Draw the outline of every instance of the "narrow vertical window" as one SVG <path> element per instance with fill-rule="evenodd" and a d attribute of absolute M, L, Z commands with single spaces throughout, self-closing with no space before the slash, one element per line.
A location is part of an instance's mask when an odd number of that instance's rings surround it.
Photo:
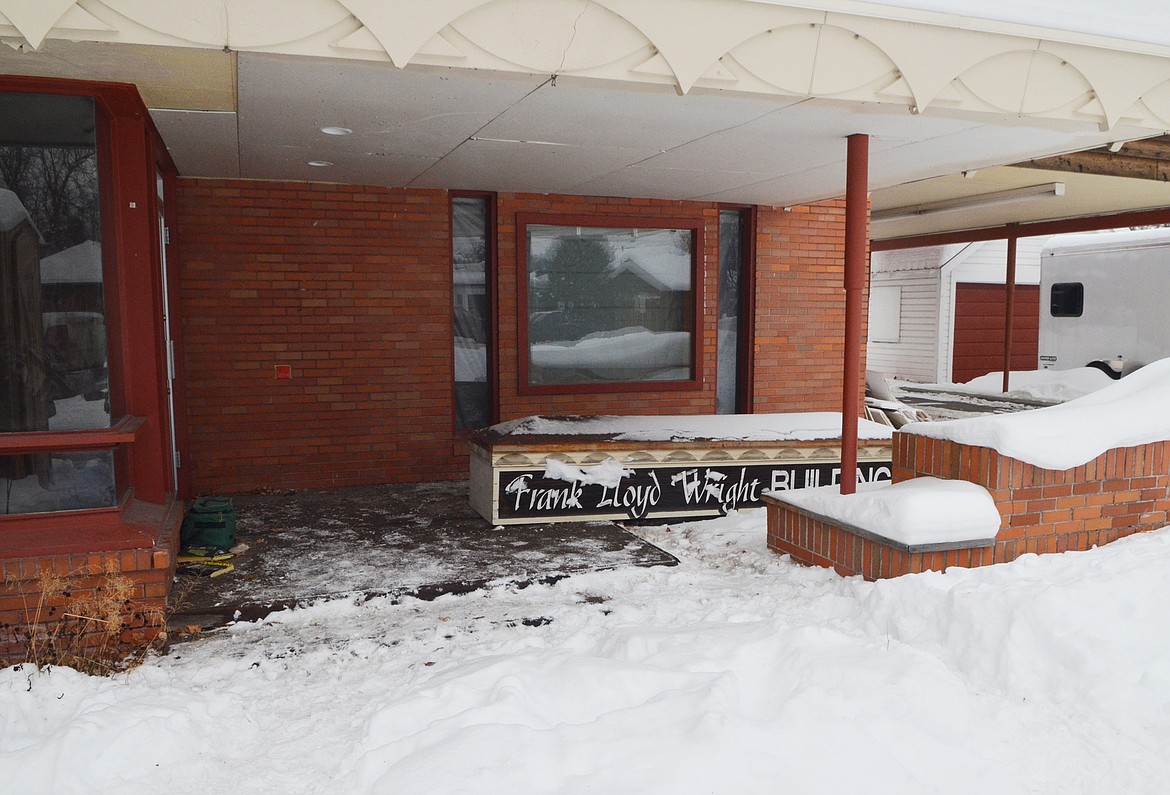
<path fill-rule="evenodd" d="M 741 309 L 743 305 L 743 285 L 745 238 L 744 212 L 736 210 L 721 210 L 720 221 L 718 321 L 716 414 L 735 414 L 740 408 L 740 361 Z"/>
<path fill-rule="evenodd" d="M 469 429 L 491 425 L 492 413 L 490 367 L 491 333 L 491 304 L 488 293 L 490 252 L 489 221 L 489 198 L 477 197 L 453 197 L 451 207 L 455 394 L 455 423 L 457 428 Z"/>

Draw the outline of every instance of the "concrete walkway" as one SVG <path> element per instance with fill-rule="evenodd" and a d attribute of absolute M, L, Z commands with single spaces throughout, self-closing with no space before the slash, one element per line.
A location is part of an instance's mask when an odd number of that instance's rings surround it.
<path fill-rule="evenodd" d="M 464 593 L 498 582 L 526 584 L 553 581 L 575 573 L 631 566 L 677 565 L 677 559 L 610 522 L 572 523 L 494 527 L 470 510 L 465 481 L 357 487 L 325 491 L 296 491 L 232 496 L 237 518 L 237 550 L 233 572 L 213 578 L 180 573 L 172 595 L 173 627 L 215 627 L 237 616 L 251 621 L 277 609 L 328 597 L 366 598 L 384 595 L 409 595 L 429 600 L 446 593 Z"/>

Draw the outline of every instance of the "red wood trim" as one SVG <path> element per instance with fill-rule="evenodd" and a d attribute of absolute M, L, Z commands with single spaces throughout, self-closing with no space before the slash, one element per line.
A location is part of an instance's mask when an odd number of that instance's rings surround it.
<path fill-rule="evenodd" d="M 185 363 L 185 349 L 181 315 L 181 233 L 177 222 L 178 204 L 178 187 L 177 174 L 164 168 L 164 215 L 170 234 L 170 243 L 167 247 L 168 275 L 168 290 L 171 304 L 168 310 L 171 327 L 171 338 L 173 346 L 175 377 L 172 397 L 175 429 L 175 449 L 180 452 L 181 462 L 178 471 L 177 495 L 183 500 L 193 497 L 192 471 L 190 450 Z"/>
<path fill-rule="evenodd" d="M 113 528 L 121 523 L 123 513 L 134 497 L 132 489 L 126 489 L 117 505 L 104 508 L 62 511 L 31 514 L 12 514 L 0 515 L 0 538 L 4 538 L 14 530 L 39 532 L 66 527 L 74 527 L 79 529 L 78 536 L 84 535 L 80 528 L 88 529 Z"/>
<path fill-rule="evenodd" d="M 128 490 L 117 506 L 107 508 L 34 514 L 0 516 L 0 560 L 92 553 L 105 553 L 128 550 L 149 550 L 157 546 L 164 530 L 169 527 L 177 535 L 183 506 L 170 500 L 162 504 L 147 503 L 135 497 L 132 490 Z"/>
<path fill-rule="evenodd" d="M 1170 207 L 1139 211 L 1128 211 L 1119 213 L 1050 221 L 1019 222 L 1014 224 L 1014 235 L 1019 238 L 1111 229 L 1132 226 L 1153 226 L 1170 224 Z M 871 251 L 884 251 L 1004 239 L 1009 237 L 1009 225 L 954 232 L 940 233 L 876 240 L 871 241 Z"/>
<path fill-rule="evenodd" d="M 121 445 L 134 443 L 140 437 L 140 430 L 147 421 L 145 417 L 135 416 L 125 416 L 110 428 L 72 431 L 38 431 L 0 434 L 0 456 L 42 452 L 60 452 L 102 450 L 111 450 Z"/>
<path fill-rule="evenodd" d="M 586 394 L 597 393 L 698 391 L 703 388 L 703 363 L 701 359 L 704 326 L 703 317 L 703 269 L 700 264 L 706 262 L 705 239 L 705 220 L 701 217 L 668 217 L 662 216 L 517 213 L 515 218 L 516 240 L 518 395 Z M 689 229 L 693 236 L 691 271 L 692 297 L 691 378 L 683 381 L 602 382 L 574 384 L 548 384 L 534 385 L 529 382 L 527 235 L 527 227 L 533 224 L 540 225 L 661 229 Z"/>

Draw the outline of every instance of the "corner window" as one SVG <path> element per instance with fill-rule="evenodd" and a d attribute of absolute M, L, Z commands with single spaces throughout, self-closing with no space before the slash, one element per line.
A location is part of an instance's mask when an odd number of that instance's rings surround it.
<path fill-rule="evenodd" d="M 1052 317 L 1081 317 L 1083 313 L 1084 295 L 1083 283 L 1074 282 L 1055 283 L 1051 286 L 1050 305 L 1050 313 Z"/>
<path fill-rule="evenodd" d="M 554 217 L 534 217 L 517 221 L 522 255 L 520 262 L 524 298 L 520 326 L 527 343 L 522 352 L 522 383 L 535 391 L 557 391 L 555 387 L 591 388 L 660 388 L 673 383 L 681 388 L 696 384 L 696 255 L 701 249 L 701 222 L 612 218 L 574 219 Z"/>
<path fill-rule="evenodd" d="M 0 434 L 107 429 L 111 427 L 105 311 L 95 104 L 89 96 L 0 93 L 0 238 Z M 112 506 L 115 502 L 114 463 L 111 452 L 48 451 L 0 456 L 0 513 L 26 513 Z"/>

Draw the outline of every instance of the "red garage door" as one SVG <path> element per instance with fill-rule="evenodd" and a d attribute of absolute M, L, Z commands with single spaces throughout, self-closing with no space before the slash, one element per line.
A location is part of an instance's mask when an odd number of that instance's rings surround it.
<path fill-rule="evenodd" d="M 1004 335 L 1005 286 L 992 284 L 958 284 L 956 289 L 952 373 L 952 382 L 961 383 L 990 372 L 1002 371 Z M 1038 344 L 1039 287 L 1035 285 L 1016 285 L 1015 293 L 1011 370 L 1033 370 L 1037 368 Z"/>

